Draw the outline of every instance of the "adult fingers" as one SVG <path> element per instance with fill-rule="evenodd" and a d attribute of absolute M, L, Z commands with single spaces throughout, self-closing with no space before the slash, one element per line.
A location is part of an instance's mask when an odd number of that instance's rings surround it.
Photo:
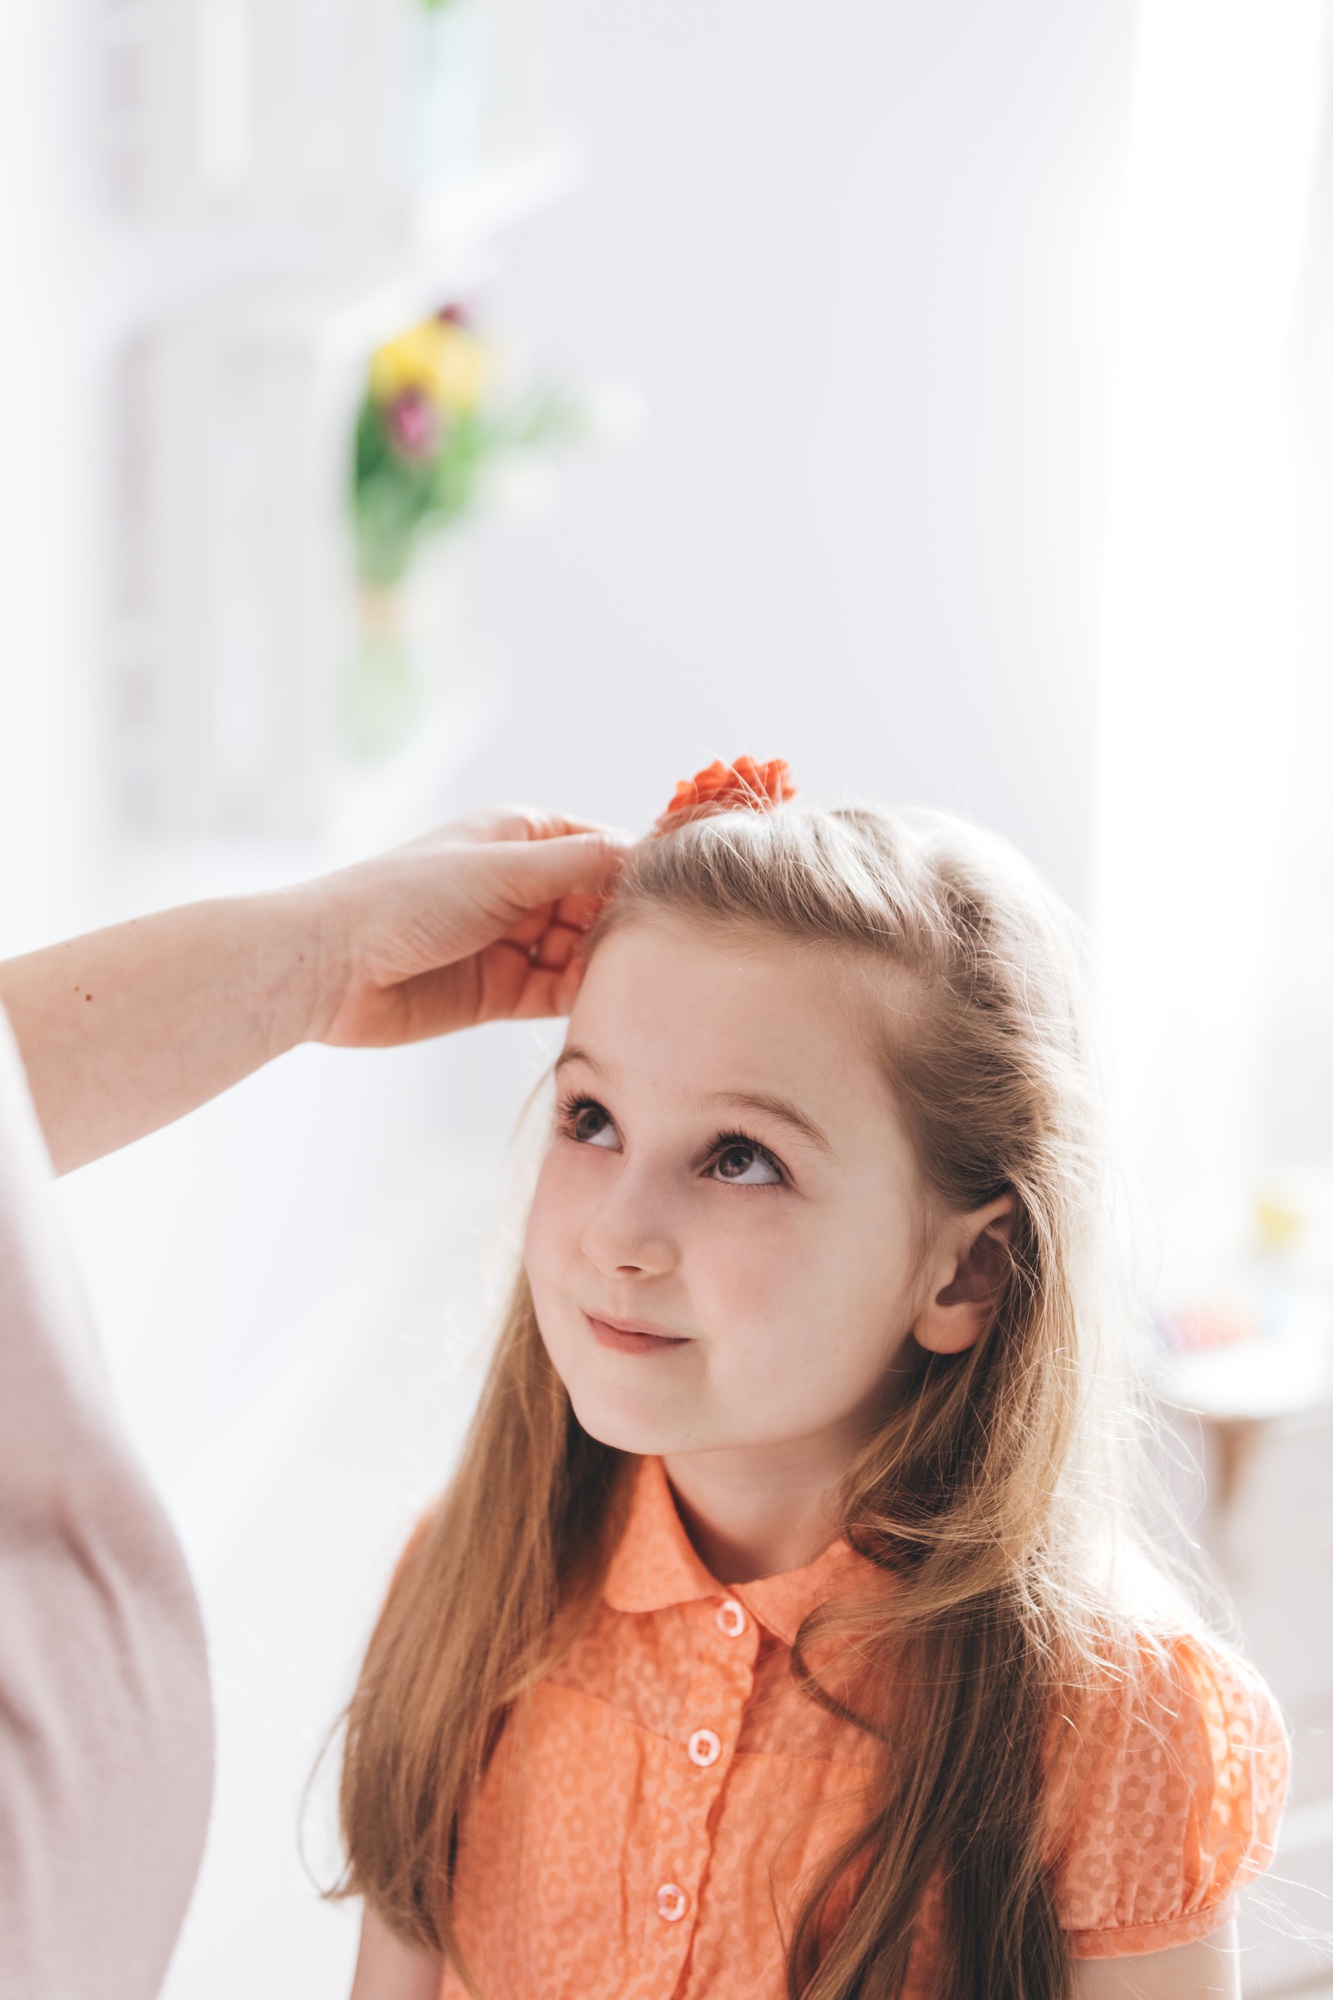
<path fill-rule="evenodd" d="M 522 911 L 540 904 L 561 903 L 572 897 L 600 898 L 610 892 L 631 843 L 629 838 L 598 831 L 544 838 L 521 844 L 500 843 L 477 854 L 478 867 L 484 862 L 501 897 Z"/>
<path fill-rule="evenodd" d="M 579 951 L 585 937 L 583 932 L 556 923 L 547 927 L 531 948 L 530 957 L 534 966 L 544 969 L 564 969 Z"/>
<path fill-rule="evenodd" d="M 535 946 L 549 929 L 556 927 L 579 938 L 587 933 L 604 907 L 606 899 L 604 895 L 576 895 L 562 898 L 558 903 L 541 903 L 522 911 L 503 931 L 503 940 L 527 947 Z"/>
<path fill-rule="evenodd" d="M 474 811 L 425 838 L 428 842 L 441 836 L 456 839 L 463 838 L 479 844 L 494 842 L 534 842 L 585 834 L 601 835 L 619 846 L 630 844 L 635 836 L 600 821 L 566 815 L 547 808 L 513 804 L 506 804 Z"/>
<path fill-rule="evenodd" d="M 576 956 L 562 968 L 533 967 L 511 1010 L 511 1019 L 535 1019 L 567 1016 L 570 1012 L 584 973 L 584 962 Z"/>

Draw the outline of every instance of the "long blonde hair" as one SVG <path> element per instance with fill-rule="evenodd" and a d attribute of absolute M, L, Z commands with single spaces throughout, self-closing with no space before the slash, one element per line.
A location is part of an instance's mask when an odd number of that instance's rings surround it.
<path fill-rule="evenodd" d="M 730 932 L 746 929 L 858 965 L 881 994 L 881 1054 L 930 1199 L 947 1213 L 970 1213 L 1008 1192 L 1015 1206 L 1007 1276 L 987 1336 L 962 1355 L 922 1355 L 910 1392 L 847 1473 L 841 1498 L 846 1536 L 893 1584 L 875 1597 L 813 1613 L 793 1647 L 793 1673 L 810 1697 L 875 1733 L 884 1753 L 862 1830 L 832 1858 L 796 1920 L 788 1956 L 791 2000 L 890 2000 L 901 1992 L 927 1898 L 941 1898 L 939 1992 L 953 2000 L 1067 2000 L 1072 1978 L 1052 1898 L 1046 1797 L 1057 1724 L 1102 1675 L 1115 1672 L 1122 1640 L 1107 1581 L 1106 1551 L 1125 1490 L 1124 1429 L 1103 1334 L 1099 1241 L 1105 1204 L 1097 1107 L 1081 1016 L 1072 920 L 1004 844 L 946 816 L 784 806 L 769 814 L 733 811 L 694 817 L 634 852 L 600 933 L 663 911 Z M 592 1605 L 621 1521 L 630 1461 L 584 1432 L 544 1351 L 526 1282 L 520 1275 L 460 1467 L 399 1565 L 348 1713 L 341 1801 L 350 1893 L 364 1895 L 402 1935 L 446 1953 L 465 1978 L 452 1905 L 452 1863 L 465 1813 L 508 1716 L 552 1664 Z M 827 1686 L 811 1662 L 823 1635 L 854 1641 L 855 1688 Z"/>

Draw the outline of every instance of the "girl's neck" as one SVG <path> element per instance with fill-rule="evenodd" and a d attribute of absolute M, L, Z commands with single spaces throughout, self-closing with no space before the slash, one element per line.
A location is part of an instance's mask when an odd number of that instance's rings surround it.
<path fill-rule="evenodd" d="M 835 1498 L 845 1465 L 830 1460 L 826 1447 L 812 1449 L 802 1441 L 778 1451 L 721 1451 L 670 1455 L 664 1461 L 682 1522 L 697 1554 L 721 1584 L 738 1584 L 804 1567 L 816 1559 L 841 1530 Z"/>

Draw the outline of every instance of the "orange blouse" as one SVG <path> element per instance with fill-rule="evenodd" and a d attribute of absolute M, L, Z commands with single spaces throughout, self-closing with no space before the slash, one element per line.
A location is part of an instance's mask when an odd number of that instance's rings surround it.
<path fill-rule="evenodd" d="M 798 1691 L 789 1674 L 790 1646 L 805 1615 L 866 1566 L 841 1540 L 804 1570 L 725 1589 L 711 1577 L 685 1536 L 660 1459 L 641 1460 L 628 1519 L 591 1626 L 504 1734 L 460 1838 L 455 1903 L 460 1945 L 487 2000 L 786 2000 L 784 1933 L 815 1869 L 856 1824 L 877 1748 L 855 1725 L 837 1720 Z M 1226 1922 L 1238 1887 L 1268 1863 L 1286 1785 L 1287 1747 L 1271 1698 L 1254 1674 L 1198 1638 L 1183 1635 L 1165 1652 L 1144 1646 L 1141 1676 L 1105 1698 L 1068 1765 L 1051 1821 L 1065 1830 L 1053 1860 L 1059 1911 L 1075 1957 L 1099 1958 L 1158 1951 L 1205 1936 Z M 461 1980 L 446 1970 L 441 2000 L 465 2000 Z M 924 1937 L 913 1970 L 927 1991 Z"/>

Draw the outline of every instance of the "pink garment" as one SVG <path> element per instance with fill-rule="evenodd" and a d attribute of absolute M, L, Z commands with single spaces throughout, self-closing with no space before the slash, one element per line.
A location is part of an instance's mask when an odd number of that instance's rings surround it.
<path fill-rule="evenodd" d="M 50 1169 L 6 1018 L 0 1009 L 0 1993 L 8 2000 L 150 2000 L 163 1979 L 201 1858 L 211 1789 L 212 1729 L 203 1629 L 181 1550 L 112 1413 L 102 1366 L 50 1193 Z"/>

